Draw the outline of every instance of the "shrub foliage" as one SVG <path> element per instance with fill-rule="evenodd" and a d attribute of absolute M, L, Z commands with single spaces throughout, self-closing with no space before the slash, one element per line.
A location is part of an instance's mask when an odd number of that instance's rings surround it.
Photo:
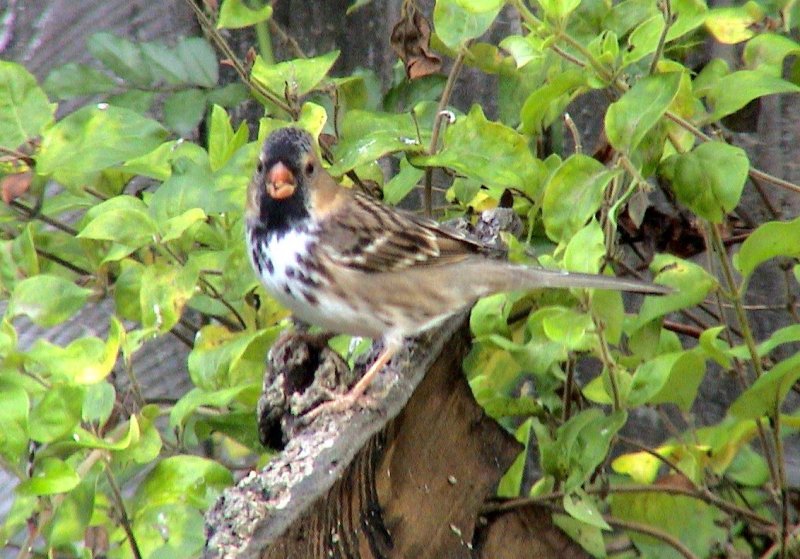
<path fill-rule="evenodd" d="M 203 38 L 185 38 L 173 44 L 133 43 L 102 32 L 86 40 L 95 64 L 71 64 L 54 70 L 41 84 L 20 64 L 0 61 L 0 173 L 4 203 L 0 209 L 0 295 L 5 302 L 0 332 L 0 461 L 20 482 L 0 535 L 21 554 L 195 557 L 203 547 L 202 513 L 239 470 L 267 457 L 256 439 L 253 418 L 265 353 L 285 325 L 286 313 L 261 290 L 244 254 L 242 214 L 244 194 L 260 143 L 270 131 L 295 121 L 316 135 L 329 134 L 322 150 L 332 173 L 356 189 L 373 180 L 391 204 L 430 186 L 431 169 L 448 185 L 438 217 L 452 217 L 495 206 L 507 192 L 527 228 L 522 240 L 508 238 L 513 259 L 595 273 L 648 266 L 656 280 L 676 290 L 626 311 L 619 293 L 575 291 L 497 295 L 478 302 L 470 318 L 475 341 L 464 366 L 478 401 L 527 446 L 499 485 L 498 494 L 551 504 L 556 522 L 595 557 L 607 556 L 607 545 L 621 529 L 644 556 L 699 557 L 791 552 L 796 512 L 791 506 L 783 439 L 799 427 L 796 407 L 785 402 L 800 374 L 800 325 L 778 328 L 757 339 L 752 328 L 755 311 L 743 303 L 759 266 L 776 260 L 785 265 L 785 291 L 797 290 L 800 219 L 766 222 L 732 240 L 729 226 L 749 177 L 769 188 L 800 188 L 756 169 L 744 150 L 728 142 L 723 121 L 766 95 L 799 93 L 796 3 L 752 1 L 743 6 L 709 10 L 703 0 L 627 0 L 617 3 L 571 0 L 437 0 L 429 23 L 409 0 L 391 38 L 402 60 L 388 89 L 369 69 L 332 77 L 338 51 L 276 62 L 262 40 L 261 54 L 239 62 L 213 27 L 255 26 L 268 39 L 271 8 L 251 9 L 238 0 L 223 0 L 217 14 L 197 13 L 222 55 Z M 194 388 L 175 401 L 143 396 L 133 356 L 159 336 L 174 336 L 191 348 L 186 366 Z M 646 227 L 656 199 L 664 199 L 705 243 L 707 258 L 690 259 L 691 251 L 625 252 L 621 239 L 654 237 Z M 727 373 L 738 394 L 719 423 L 698 425 L 691 416 L 702 380 L 712 368 Z M 77 312 L 111 299 L 108 325 L 76 325 L 76 337 L 64 346 L 42 338 L 24 348 L 17 342 L 20 325 L 31 322 L 44 330 L 75 319 Z M 449 105 L 455 82 L 465 65 L 496 78 L 496 108 L 473 106 L 463 113 Z M 635 412 L 682 414 L 688 420 L 654 448 L 639 444 L 622 434 Z M 611 101 L 604 110 L 602 138 L 582 137 L 564 111 L 572 101 L 599 90 Z M 741 46 L 742 58 L 734 67 L 717 58 L 692 69 L 685 62 L 706 39 Z M 265 106 L 257 131 L 233 124 L 227 110 L 250 98 Z M 503 7 L 520 20 L 522 32 L 491 43 L 481 40 Z M 219 58 L 236 68 L 242 83 L 219 85 Z M 87 104 L 57 119 L 59 101 L 78 97 Z M 114 368 L 130 380 L 122 394 L 108 378 Z M 377 160 L 391 160 L 398 172 L 386 181 Z M 539 476 L 532 485 L 522 478 L 533 459 Z M 203 122 L 205 132 L 199 141 L 188 141 Z"/>

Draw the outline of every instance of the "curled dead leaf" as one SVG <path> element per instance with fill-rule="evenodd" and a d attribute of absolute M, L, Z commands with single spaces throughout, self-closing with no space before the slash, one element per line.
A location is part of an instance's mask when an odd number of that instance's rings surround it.
<path fill-rule="evenodd" d="M 404 63 L 407 77 L 412 80 L 436 73 L 441 69 L 442 59 L 430 50 L 431 25 L 415 5 L 413 1 L 408 0 L 403 3 L 400 19 L 394 27 L 391 36 L 391 47 Z"/>
<path fill-rule="evenodd" d="M 32 171 L 24 171 L 26 172 L 4 176 L 0 182 L 0 195 L 4 203 L 8 205 L 12 201 L 26 193 L 29 189 L 32 181 Z"/>

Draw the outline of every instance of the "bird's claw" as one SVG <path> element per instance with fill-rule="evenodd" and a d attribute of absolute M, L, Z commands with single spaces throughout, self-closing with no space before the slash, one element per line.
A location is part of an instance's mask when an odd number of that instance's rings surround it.
<path fill-rule="evenodd" d="M 362 409 L 376 409 L 379 403 L 376 398 L 352 390 L 345 394 L 336 394 L 332 392 L 327 393 L 329 400 L 320 404 L 303 415 L 303 418 L 309 423 L 321 415 L 325 414 L 340 413 L 358 407 Z"/>

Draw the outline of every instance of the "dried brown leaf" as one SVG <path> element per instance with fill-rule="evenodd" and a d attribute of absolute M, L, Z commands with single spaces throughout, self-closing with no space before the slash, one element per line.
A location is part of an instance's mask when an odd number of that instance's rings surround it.
<path fill-rule="evenodd" d="M 4 203 L 8 205 L 13 200 L 23 195 L 29 190 L 32 180 L 32 173 L 29 171 L 24 171 L 26 172 L 9 175 L 0 180 L 0 195 Z"/>
<path fill-rule="evenodd" d="M 402 17 L 394 27 L 391 36 L 391 47 L 404 63 L 407 76 L 411 80 L 437 73 L 441 68 L 442 59 L 430 50 L 431 27 L 428 21 L 411 0 L 403 3 Z"/>

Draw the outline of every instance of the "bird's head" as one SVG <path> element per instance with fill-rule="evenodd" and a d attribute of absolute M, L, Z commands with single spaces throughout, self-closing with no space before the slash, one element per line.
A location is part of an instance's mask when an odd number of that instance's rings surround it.
<path fill-rule="evenodd" d="M 297 222 L 308 218 L 315 191 L 325 175 L 330 178 L 322 168 L 319 160 L 313 148 L 312 139 L 308 133 L 298 128 L 288 127 L 273 132 L 267 139 L 260 154 L 254 175 L 248 187 L 246 214 L 249 223 L 275 231 L 285 230 Z"/>

